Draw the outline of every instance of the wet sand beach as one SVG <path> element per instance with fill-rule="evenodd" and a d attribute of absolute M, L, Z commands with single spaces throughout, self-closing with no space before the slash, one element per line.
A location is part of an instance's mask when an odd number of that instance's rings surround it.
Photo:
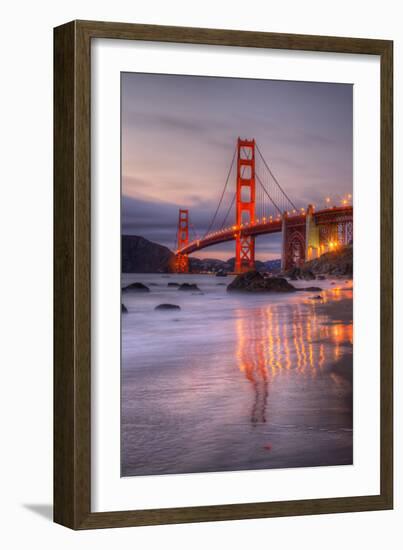
<path fill-rule="evenodd" d="M 220 278 L 210 275 L 154 275 L 133 274 L 123 275 L 122 286 L 141 281 L 151 290 L 147 293 L 123 293 L 123 302 L 129 311 L 122 316 L 122 428 L 121 451 L 123 476 L 275 468 L 304 467 L 351 464 L 353 459 L 352 404 L 352 282 L 343 280 L 312 281 L 324 290 L 320 292 L 300 292 L 280 295 L 270 293 L 246 295 L 226 292 L 226 286 L 233 278 Z M 167 283 L 195 282 L 201 292 L 182 292 Z M 155 311 L 155 307 L 163 303 L 179 305 L 181 310 Z M 292 283 L 298 286 L 311 286 L 305 282 Z"/>

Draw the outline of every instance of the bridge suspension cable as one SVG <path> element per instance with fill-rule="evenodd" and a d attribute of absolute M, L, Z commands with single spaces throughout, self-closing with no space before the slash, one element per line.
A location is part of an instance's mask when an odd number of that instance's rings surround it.
<path fill-rule="evenodd" d="M 260 185 L 261 186 L 257 189 L 261 189 L 263 193 L 260 200 L 258 200 L 258 204 L 260 207 L 260 217 L 264 217 L 267 213 L 266 208 L 266 204 L 265 196 L 267 196 L 270 202 L 281 216 L 282 212 L 281 209 L 277 206 L 276 202 L 272 199 L 270 195 L 266 189 L 262 181 L 257 173 L 254 174 Z"/>
<path fill-rule="evenodd" d="M 230 166 L 221 196 L 215 212 L 211 221 L 203 237 L 204 237 L 209 233 L 212 228 L 214 224 L 219 210 L 225 194 L 233 167 L 236 156 L 237 149 L 235 148 L 234 152 Z"/>
<path fill-rule="evenodd" d="M 220 227 L 220 229 L 222 229 L 224 228 L 227 221 L 229 215 L 234 205 L 236 196 L 236 192 L 234 192 L 232 200 L 227 211 L 222 223 Z"/>
<path fill-rule="evenodd" d="M 256 145 L 256 149 L 265 167 L 276 185 L 277 189 L 280 193 L 280 197 L 284 198 L 288 207 L 283 209 L 283 211 L 289 209 L 289 206 L 291 206 L 293 210 L 297 210 L 297 208 L 293 202 L 287 194 L 283 189 L 277 179 L 273 173 L 259 148 L 257 144 Z M 278 209 L 278 205 L 276 205 L 277 207 Z"/>

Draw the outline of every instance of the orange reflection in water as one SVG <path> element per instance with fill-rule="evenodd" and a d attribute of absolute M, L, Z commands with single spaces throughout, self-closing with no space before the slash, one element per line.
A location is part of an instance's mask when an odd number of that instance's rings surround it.
<path fill-rule="evenodd" d="M 253 425 L 266 422 L 267 403 L 269 394 L 269 384 L 278 376 L 301 376 L 314 378 L 325 366 L 337 360 L 343 355 L 345 347 L 353 344 L 353 324 L 349 322 L 332 322 L 322 313 L 318 313 L 316 304 L 304 302 L 306 304 L 271 305 L 256 310 L 240 309 L 236 311 L 237 348 L 236 353 L 239 368 L 253 387 L 254 399 L 251 414 L 251 421 Z M 326 299 L 338 300 L 338 291 L 332 292 Z"/>

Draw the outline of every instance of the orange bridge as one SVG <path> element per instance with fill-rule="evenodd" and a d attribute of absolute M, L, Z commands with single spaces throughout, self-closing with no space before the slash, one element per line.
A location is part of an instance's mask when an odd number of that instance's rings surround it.
<path fill-rule="evenodd" d="M 339 246 L 352 243 L 353 237 L 353 208 L 350 203 L 351 195 L 343 199 L 341 206 L 331 206 L 317 211 L 312 204 L 304 208 L 297 208 L 278 182 L 254 140 L 245 140 L 238 138 L 237 145 L 220 199 L 214 215 L 206 232 L 202 237 L 189 238 L 190 218 L 188 209 L 179 209 L 179 215 L 176 242 L 176 272 L 189 272 L 189 254 L 217 244 L 235 240 L 235 273 L 255 269 L 255 240 L 258 235 L 282 232 L 282 270 L 288 270 Z M 235 169 L 236 163 L 236 188 L 220 227 L 215 227 L 220 209 L 223 205 L 231 174 Z M 330 204 L 330 198 L 325 200 Z"/>

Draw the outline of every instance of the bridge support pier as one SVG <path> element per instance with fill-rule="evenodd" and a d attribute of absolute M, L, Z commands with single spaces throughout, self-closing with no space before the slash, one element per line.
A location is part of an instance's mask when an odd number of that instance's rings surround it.
<path fill-rule="evenodd" d="M 287 267 L 286 266 L 286 253 L 287 245 L 286 224 L 286 218 L 287 214 L 285 211 L 282 216 L 282 231 L 281 235 L 282 239 L 281 258 L 281 270 L 282 272 L 286 271 Z"/>
<path fill-rule="evenodd" d="M 282 216 L 282 245 L 281 268 L 282 271 L 287 271 L 295 267 L 299 267 L 304 263 L 306 256 L 306 220 L 304 215 L 290 216 L 285 211 Z"/>
<path fill-rule="evenodd" d="M 306 217 L 306 230 L 305 228 L 306 236 L 306 244 L 305 255 L 306 261 L 309 261 L 319 257 L 321 252 L 320 247 L 320 241 L 319 226 L 316 225 L 314 217 L 314 210 L 311 204 L 308 207 Z"/>

